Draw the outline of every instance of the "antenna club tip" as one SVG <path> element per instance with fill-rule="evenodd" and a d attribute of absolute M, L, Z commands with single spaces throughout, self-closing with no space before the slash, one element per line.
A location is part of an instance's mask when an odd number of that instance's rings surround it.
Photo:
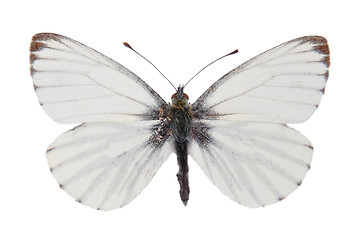
<path fill-rule="evenodd" d="M 238 53 L 238 49 L 235 50 L 228 55 L 230 55 Z"/>
<path fill-rule="evenodd" d="M 123 42 L 123 45 L 131 49 L 133 49 L 127 42 Z"/>

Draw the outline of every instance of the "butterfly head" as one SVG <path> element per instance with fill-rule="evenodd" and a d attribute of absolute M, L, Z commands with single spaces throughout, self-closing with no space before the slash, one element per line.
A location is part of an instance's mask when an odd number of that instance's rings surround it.
<path fill-rule="evenodd" d="M 172 104 L 175 105 L 181 105 L 183 106 L 188 104 L 188 102 L 189 98 L 187 94 L 183 92 L 184 86 L 180 86 L 177 88 L 177 92 L 173 94 L 171 98 L 172 100 Z"/>

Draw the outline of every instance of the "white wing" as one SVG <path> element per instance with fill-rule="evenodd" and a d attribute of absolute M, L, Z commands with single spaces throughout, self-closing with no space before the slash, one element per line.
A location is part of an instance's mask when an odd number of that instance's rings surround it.
<path fill-rule="evenodd" d="M 56 34 L 48 33 L 40 33 L 33 37 L 30 49 L 31 72 L 34 83 L 34 87 L 38 96 L 40 103 L 48 115 L 56 121 L 60 123 L 75 123 L 99 121 L 137 120 L 142 117 L 146 117 L 150 114 L 166 104 L 162 98 L 143 81 L 133 73 L 121 65 L 107 57 L 88 47 L 67 37 Z"/>
<path fill-rule="evenodd" d="M 280 123 L 298 123 L 307 120 L 318 106 L 321 98 L 324 92 L 325 86 L 328 76 L 328 69 L 330 64 L 329 49 L 325 38 L 317 36 L 307 36 L 287 42 L 263 53 L 234 69 L 212 85 L 192 106 L 194 112 L 200 112 L 204 115 L 206 119 L 213 119 L 245 121 L 258 121 Z"/>
<path fill-rule="evenodd" d="M 198 135 L 190 146 L 189 153 L 209 178 L 222 192 L 233 200 L 243 205 L 250 207 L 257 207 L 271 204 L 283 199 L 299 186 L 310 166 L 313 150 L 311 143 L 303 135 L 291 128 L 284 125 L 269 123 L 255 123 L 220 121 L 203 121 L 199 127 Z"/>
<path fill-rule="evenodd" d="M 141 192 L 148 184 L 159 168 L 168 157 L 173 150 L 171 139 L 167 140 L 156 146 L 153 138 L 157 137 L 152 130 L 155 121 L 141 121 L 134 123 L 121 123 L 103 122 L 83 124 L 59 136 L 49 147 L 47 151 L 47 156 L 51 172 L 58 182 L 61 188 L 78 201 L 93 208 L 103 210 L 109 210 L 121 207 L 127 204 Z"/>
<path fill-rule="evenodd" d="M 193 143 L 190 147 L 189 153 L 195 160 L 212 182 L 224 193 L 232 199 L 246 206 L 255 207 L 267 205 L 283 199 L 301 184 L 302 180 L 309 169 L 312 157 L 313 148 L 309 140 L 296 131 L 286 126 L 285 123 L 296 123 L 306 121 L 318 106 L 324 91 L 330 63 L 329 50 L 326 39 L 318 36 L 308 36 L 289 41 L 263 53 L 234 69 L 212 85 L 192 106 L 195 118 L 192 131 Z"/>
<path fill-rule="evenodd" d="M 49 116 L 59 123 L 85 123 L 59 136 L 49 147 L 47 151 L 47 157 L 51 171 L 61 187 L 70 195 L 83 204 L 100 210 L 109 210 L 123 206 L 128 203 L 141 192 L 173 150 L 169 134 L 163 122 L 159 120 L 167 105 L 162 98 L 143 81 L 133 73 L 121 65 L 90 48 L 69 38 L 60 35 L 49 33 L 40 33 L 33 37 L 30 49 L 31 74 L 33 78 L 35 90 L 42 106 Z"/>

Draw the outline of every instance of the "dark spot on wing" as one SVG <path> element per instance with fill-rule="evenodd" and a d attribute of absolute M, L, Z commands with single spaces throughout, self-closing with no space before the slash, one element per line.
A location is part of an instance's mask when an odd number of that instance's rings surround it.
<path fill-rule="evenodd" d="M 53 172 L 54 168 L 50 168 L 50 172 Z"/>
<path fill-rule="evenodd" d="M 302 180 L 301 180 L 297 182 L 297 184 L 299 187 L 302 183 Z"/>
<path fill-rule="evenodd" d="M 61 189 L 65 189 L 64 188 L 63 184 L 59 184 L 59 186 Z"/>
<path fill-rule="evenodd" d="M 319 90 L 323 95 L 325 92 L 325 88 L 324 88 L 320 90 Z"/>
<path fill-rule="evenodd" d="M 80 203 L 82 203 L 82 200 L 80 199 L 75 200 Z"/>
<path fill-rule="evenodd" d="M 308 147 L 313 150 L 314 149 L 312 145 L 305 145 Z M 317 106 L 318 106 L 318 105 L 317 104 Z"/>
<path fill-rule="evenodd" d="M 280 201 L 284 200 L 286 198 L 284 197 L 280 197 L 279 200 Z"/>
<path fill-rule="evenodd" d="M 311 166 L 309 164 L 307 165 L 306 165 L 309 170 Z"/>

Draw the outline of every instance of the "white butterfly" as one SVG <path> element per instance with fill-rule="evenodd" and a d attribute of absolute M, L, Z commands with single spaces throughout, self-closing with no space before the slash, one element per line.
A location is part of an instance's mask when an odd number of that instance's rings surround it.
<path fill-rule="evenodd" d="M 51 171 L 62 189 L 78 201 L 95 209 L 110 210 L 124 206 L 137 196 L 147 185 L 172 152 L 176 152 L 180 169 L 177 175 L 181 188 L 180 192 L 183 203 L 187 203 L 189 195 L 187 158 L 190 154 L 210 180 L 226 195 L 243 206 L 256 207 L 271 204 L 283 199 L 299 186 L 310 167 L 313 150 L 311 142 L 300 133 L 285 124 L 290 123 L 299 123 L 307 120 L 318 106 L 324 91 L 330 63 L 329 50 L 326 39 L 318 36 L 308 36 L 289 41 L 263 53 L 232 70 L 216 82 L 192 104 L 188 104 L 188 98 L 181 85 L 172 98 L 172 104 L 168 104 L 149 86 L 135 74 L 113 60 L 82 44 L 64 36 L 50 33 L 41 33 L 33 36 L 30 50 L 31 74 L 34 81 L 34 87 L 42 107 L 50 117 L 59 123 L 83 123 L 59 136 L 48 148 L 46 154 Z"/>

